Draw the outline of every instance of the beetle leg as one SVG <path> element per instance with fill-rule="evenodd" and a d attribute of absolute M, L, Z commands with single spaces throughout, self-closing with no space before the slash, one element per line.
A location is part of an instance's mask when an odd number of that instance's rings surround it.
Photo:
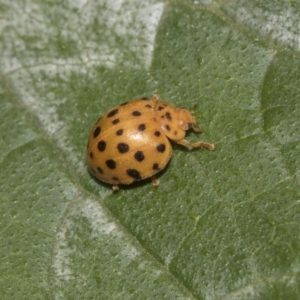
<path fill-rule="evenodd" d="M 118 191 L 119 190 L 119 186 L 117 184 L 113 184 L 112 187 L 112 188 L 114 191 Z"/>
<path fill-rule="evenodd" d="M 214 144 L 209 143 L 200 141 L 199 142 L 191 143 L 184 139 L 176 141 L 175 142 L 186 147 L 196 148 L 200 148 L 202 147 L 206 148 L 210 150 L 214 150 L 215 148 Z"/>
<path fill-rule="evenodd" d="M 159 185 L 159 180 L 154 176 L 151 177 L 151 178 L 153 186 L 155 186 L 155 187 Z"/>

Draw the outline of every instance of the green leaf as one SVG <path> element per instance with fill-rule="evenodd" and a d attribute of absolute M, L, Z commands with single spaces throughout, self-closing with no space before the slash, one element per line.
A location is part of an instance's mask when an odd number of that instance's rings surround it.
<path fill-rule="evenodd" d="M 299 98 L 300 93 L 299 16 L 300 6 L 297 1 L 215 1 L 211 0 L 158 2 L 154 0 L 134 1 L 14 1 L 3 0 L 0 6 L 0 171 L 0 285 L 1 299 L 260 299 L 300 299 L 300 189 Z M 159 176 L 161 186 L 154 188 L 149 179 L 113 192 L 109 186 L 93 179 L 86 170 L 85 152 L 88 134 L 94 122 L 110 108 L 123 102 L 157 92 L 162 99 L 193 110 L 204 132 L 200 137 L 191 133 L 186 139 L 193 141 L 202 140 L 215 143 L 216 151 L 200 150 L 191 151 L 175 144 L 171 162 Z"/>

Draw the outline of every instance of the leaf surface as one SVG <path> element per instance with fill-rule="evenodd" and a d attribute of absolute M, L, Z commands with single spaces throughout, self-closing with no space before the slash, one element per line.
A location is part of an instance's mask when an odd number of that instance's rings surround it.
<path fill-rule="evenodd" d="M 299 4 L 295 1 L 206 1 L 66 1 L 62 3 L 47 1 L 4 1 L 0 5 L 0 102 L 0 212 L 0 290 L 3 299 L 295 299 L 299 299 L 300 207 L 299 84 L 300 80 L 299 31 Z M 191 151 L 175 144 L 171 162 L 159 176 L 161 185 L 154 189 L 149 179 L 114 192 L 106 185 L 93 180 L 86 171 L 85 152 L 88 134 L 94 122 L 110 108 L 123 102 L 157 92 L 162 99 L 193 110 L 204 132 L 201 136 L 191 133 L 187 138 L 192 141 L 202 140 L 215 143 L 216 151 L 201 150 Z"/>

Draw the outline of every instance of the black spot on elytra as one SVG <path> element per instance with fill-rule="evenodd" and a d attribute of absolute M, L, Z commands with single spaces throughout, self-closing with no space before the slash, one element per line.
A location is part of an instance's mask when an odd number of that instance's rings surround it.
<path fill-rule="evenodd" d="M 118 109 L 115 109 L 111 111 L 107 114 L 107 117 L 112 117 L 118 113 Z"/>
<path fill-rule="evenodd" d="M 116 167 L 116 162 L 114 160 L 110 159 L 108 160 L 106 160 L 106 164 L 109 169 L 115 169 Z"/>
<path fill-rule="evenodd" d="M 120 129 L 116 131 L 116 135 L 121 136 L 123 133 L 123 129 Z"/>
<path fill-rule="evenodd" d="M 93 152 L 90 152 L 89 155 L 92 160 L 93 158 Z"/>
<path fill-rule="evenodd" d="M 99 135 L 101 131 L 101 129 L 98 125 L 98 127 L 96 127 L 93 134 L 94 138 L 97 138 Z"/>
<path fill-rule="evenodd" d="M 133 111 L 132 114 L 134 116 L 141 116 L 141 112 L 137 111 Z"/>
<path fill-rule="evenodd" d="M 158 144 L 157 147 L 156 146 L 158 152 L 163 153 L 164 152 L 166 147 L 165 146 L 164 144 Z"/>
<path fill-rule="evenodd" d="M 138 127 L 138 131 L 144 131 L 146 129 L 146 125 L 144 124 L 140 124 Z"/>
<path fill-rule="evenodd" d="M 148 104 L 146 104 L 145 107 L 150 108 L 152 108 L 152 105 Z"/>
<path fill-rule="evenodd" d="M 112 177 L 112 180 L 117 181 L 119 181 L 118 177 Z"/>
<path fill-rule="evenodd" d="M 152 167 L 152 169 L 156 171 L 160 171 L 162 169 L 159 168 L 159 164 L 158 163 L 154 163 Z"/>
<path fill-rule="evenodd" d="M 127 175 L 133 178 L 135 180 L 133 181 L 138 181 L 142 179 L 140 174 L 139 171 L 138 171 L 135 169 L 127 169 L 126 171 Z"/>
<path fill-rule="evenodd" d="M 97 171 L 101 174 L 103 174 L 103 170 L 99 167 L 97 167 Z"/>
<path fill-rule="evenodd" d="M 124 143 L 119 143 L 117 146 L 119 152 L 123 154 L 124 153 L 128 152 L 129 151 L 129 147 L 128 144 Z"/>
<path fill-rule="evenodd" d="M 166 112 L 165 116 L 166 116 L 167 119 L 171 121 L 172 120 L 172 116 L 171 116 L 170 112 Z"/>
<path fill-rule="evenodd" d="M 174 132 L 175 137 L 178 133 L 177 131 L 174 131 Z"/>
<path fill-rule="evenodd" d="M 123 102 L 125 103 L 120 104 L 120 106 L 123 106 L 129 103 L 127 102 Z"/>
<path fill-rule="evenodd" d="M 170 126 L 169 125 L 165 125 L 165 129 L 168 131 L 170 131 Z"/>
<path fill-rule="evenodd" d="M 144 160 L 145 158 L 145 157 L 142 151 L 138 151 L 134 154 L 134 158 L 138 161 L 140 162 Z"/>
<path fill-rule="evenodd" d="M 115 119 L 112 121 L 112 125 L 113 123 L 114 125 L 120 122 L 120 120 L 119 119 Z"/>
<path fill-rule="evenodd" d="M 158 131 L 155 131 L 154 135 L 158 137 L 162 134 Z"/>
<path fill-rule="evenodd" d="M 159 106 L 158 109 L 159 111 L 164 109 L 164 107 L 163 106 Z"/>
<path fill-rule="evenodd" d="M 97 146 L 99 151 L 102 152 L 106 149 L 106 142 L 102 140 L 98 142 Z"/>

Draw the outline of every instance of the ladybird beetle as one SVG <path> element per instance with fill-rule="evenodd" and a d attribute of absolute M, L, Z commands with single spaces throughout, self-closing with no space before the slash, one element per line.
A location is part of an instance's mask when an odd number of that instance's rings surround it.
<path fill-rule="evenodd" d="M 150 98 L 142 98 L 128 102 L 122 104 L 113 108 L 100 118 L 93 127 L 90 134 L 87 147 L 87 155 L 88 169 L 95 177 L 104 182 L 112 185 L 113 190 L 118 190 L 121 183 L 126 185 L 151 177 L 154 186 L 159 185 L 159 181 L 155 178 L 155 174 L 164 169 L 170 159 L 172 152 L 172 148 L 169 139 L 178 144 L 191 148 L 199 148 L 203 147 L 213 151 L 215 148 L 214 144 L 203 142 L 190 143 L 185 139 L 186 131 L 191 128 L 196 132 L 201 132 L 194 117 L 187 109 L 175 107 L 172 104 L 160 101 L 157 94 Z"/>

